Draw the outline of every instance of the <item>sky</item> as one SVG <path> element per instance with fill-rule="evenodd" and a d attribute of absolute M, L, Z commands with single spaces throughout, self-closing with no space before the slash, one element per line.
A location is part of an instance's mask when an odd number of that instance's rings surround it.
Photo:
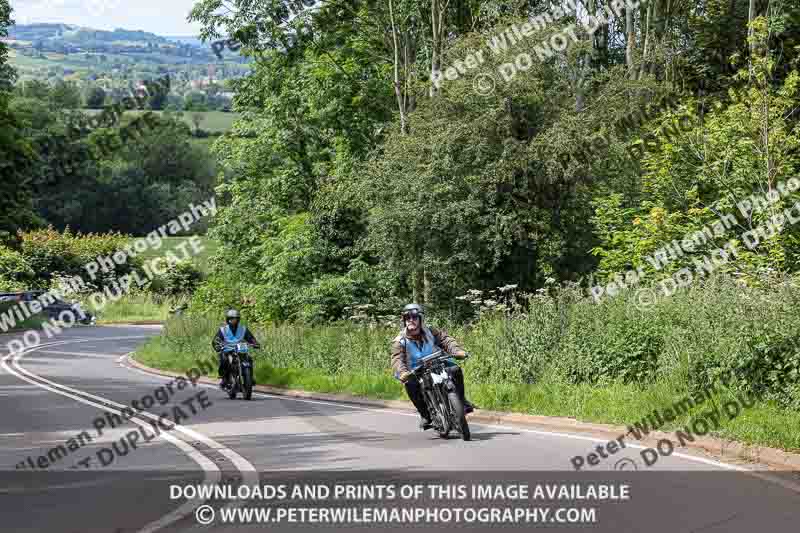
<path fill-rule="evenodd" d="M 196 0 L 9 0 L 13 10 L 12 17 L 19 24 L 42 22 L 57 22 L 107 30 L 122 28 L 129 30 L 141 30 L 163 35 L 176 35 L 185 36 L 198 34 L 200 26 L 196 23 L 189 23 L 186 19 Z"/>

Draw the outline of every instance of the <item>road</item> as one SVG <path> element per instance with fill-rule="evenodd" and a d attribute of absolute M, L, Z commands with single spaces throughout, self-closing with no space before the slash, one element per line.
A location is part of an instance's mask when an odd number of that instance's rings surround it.
<path fill-rule="evenodd" d="M 590 453 L 600 440 L 544 431 L 473 424 L 473 441 L 443 440 L 434 434 L 417 430 L 417 416 L 406 412 L 257 394 L 252 401 L 230 400 L 216 388 L 144 373 L 125 363 L 126 356 L 159 330 L 146 327 L 74 328 L 21 355 L 0 354 L 0 477 L 0 527 L 7 531 L 89 532 L 94 531 L 237 531 L 243 529 L 332 531 L 346 526 L 316 523 L 305 515 L 292 524 L 284 506 L 323 507 L 333 505 L 331 497 L 314 501 L 261 499 L 211 498 L 184 498 L 181 486 L 229 486 L 234 490 L 298 485 L 355 486 L 337 505 L 458 505 L 530 507 L 538 502 L 506 499 L 476 502 L 458 498 L 458 493 L 428 493 L 402 498 L 354 492 L 361 486 L 418 486 L 423 491 L 456 491 L 455 486 L 492 485 L 599 484 L 629 487 L 629 499 L 596 501 L 568 499 L 541 505 L 598 509 L 592 524 L 554 524 L 551 514 L 536 527 L 542 530 L 648 531 L 767 532 L 796 531 L 800 510 L 800 495 L 788 476 L 781 483 L 745 472 L 743 468 L 675 453 L 648 468 L 641 462 L 641 447 L 630 446 L 588 470 L 574 472 L 569 459 Z M 223 512 L 256 507 L 284 513 L 279 521 L 271 514 L 268 524 L 219 523 Z M 440 513 L 437 524 L 375 524 L 348 518 L 347 531 L 397 530 L 411 526 L 424 531 L 453 529 Z M 482 531 L 490 526 L 484 519 L 458 520 L 458 527 Z M 198 524 L 198 508 L 216 517 L 212 526 Z M 122 409 L 134 405 L 143 411 L 126 421 Z M 441 489 L 426 488 L 432 482 L 447 486 Z M 501 496 L 511 499 L 514 491 L 506 489 Z M 516 522 L 520 530 L 533 526 Z"/>

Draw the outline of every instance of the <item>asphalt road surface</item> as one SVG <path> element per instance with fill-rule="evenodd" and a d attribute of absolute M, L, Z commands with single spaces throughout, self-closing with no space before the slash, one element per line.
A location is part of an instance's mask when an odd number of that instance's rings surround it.
<path fill-rule="evenodd" d="M 800 493 L 791 475 L 767 478 L 739 467 L 675 452 L 647 468 L 642 459 L 642 448 L 631 444 L 593 467 L 574 472 L 570 458 L 591 453 L 601 440 L 544 431 L 472 424 L 473 441 L 441 440 L 436 434 L 417 430 L 417 416 L 405 412 L 256 394 L 251 401 L 233 400 L 214 387 L 144 373 L 127 365 L 125 356 L 160 330 L 150 327 L 77 327 L 19 355 L 4 351 L 10 336 L 0 336 L 0 528 L 4 531 L 91 532 L 289 530 L 305 531 L 448 530 L 460 528 L 482 531 L 492 528 L 553 531 L 708 532 L 798 532 Z"/>

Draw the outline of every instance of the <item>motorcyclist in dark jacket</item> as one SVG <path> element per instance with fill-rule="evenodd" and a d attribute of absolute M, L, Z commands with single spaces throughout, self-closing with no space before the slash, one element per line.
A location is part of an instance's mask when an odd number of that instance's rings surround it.
<path fill-rule="evenodd" d="M 402 316 L 404 328 L 392 342 L 391 359 L 395 377 L 404 383 L 406 393 L 418 411 L 421 417 L 420 427 L 424 430 L 432 427 L 430 415 L 418 382 L 413 376 L 412 372 L 419 364 L 420 359 L 435 352 L 440 349 L 458 359 L 466 358 L 466 354 L 456 341 L 444 331 L 423 325 L 424 312 L 420 304 L 408 304 L 403 309 Z M 454 363 L 448 362 L 447 371 L 452 378 L 465 409 L 465 413 L 473 412 L 474 406 L 465 399 L 463 371 Z"/>
<path fill-rule="evenodd" d="M 225 351 L 226 344 L 234 344 L 240 342 L 245 342 L 256 348 L 260 348 L 259 343 L 245 325 L 240 324 L 241 314 L 236 310 L 232 309 L 226 312 L 226 324 L 220 327 L 212 341 L 212 346 L 217 353 L 219 358 L 219 377 L 221 378 L 220 387 L 225 388 L 228 372 L 227 358 L 225 355 Z"/>

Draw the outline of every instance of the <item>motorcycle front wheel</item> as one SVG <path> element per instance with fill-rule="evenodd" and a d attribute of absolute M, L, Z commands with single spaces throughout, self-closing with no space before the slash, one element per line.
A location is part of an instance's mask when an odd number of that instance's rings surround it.
<path fill-rule="evenodd" d="M 237 395 L 239 381 L 237 376 L 230 375 L 229 378 L 229 383 L 230 387 L 228 391 L 228 395 L 230 399 L 235 399 Z"/>
<path fill-rule="evenodd" d="M 433 425 L 440 437 L 445 439 L 448 437 L 450 429 L 448 420 L 445 412 L 443 412 L 443 406 L 439 399 L 436 391 L 432 390 L 428 390 L 425 394 L 426 401 Z"/>
<path fill-rule="evenodd" d="M 463 404 L 456 392 L 448 392 L 448 398 L 452 411 L 456 428 L 460 433 L 464 441 L 471 441 L 471 433 L 467 422 Z"/>
<path fill-rule="evenodd" d="M 446 439 L 448 438 L 451 429 L 450 425 L 450 421 L 448 415 L 446 405 L 440 402 L 437 402 L 437 407 L 435 411 L 436 412 L 440 422 L 440 428 L 438 432 L 441 438 Z"/>
<path fill-rule="evenodd" d="M 242 375 L 243 395 L 245 400 L 251 400 L 252 394 L 253 385 L 253 381 L 251 372 L 251 368 L 242 368 Z"/>

